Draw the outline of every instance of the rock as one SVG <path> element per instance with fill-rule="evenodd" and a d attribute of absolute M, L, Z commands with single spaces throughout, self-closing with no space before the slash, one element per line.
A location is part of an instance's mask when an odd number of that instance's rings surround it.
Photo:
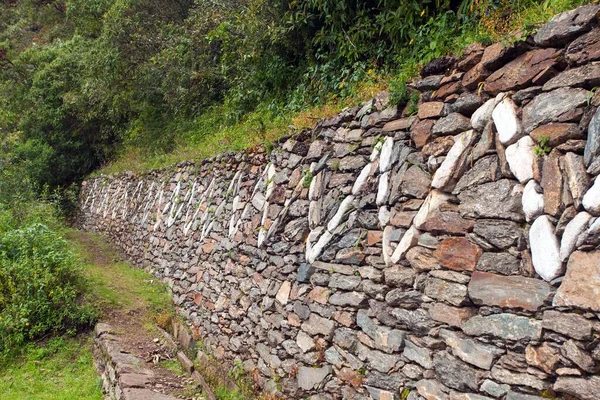
<path fill-rule="evenodd" d="M 579 128 L 577 124 L 571 123 L 552 123 L 548 124 L 542 125 L 534 129 L 529 135 L 539 144 L 544 137 L 548 141 L 548 145 L 553 148 L 573 139 L 583 139 L 584 137 L 583 133 Z"/>
<path fill-rule="evenodd" d="M 337 292 L 329 297 L 329 303 L 336 306 L 345 307 L 353 307 L 357 308 L 362 307 L 366 307 L 368 304 L 368 298 L 366 294 L 357 292 Z"/>
<path fill-rule="evenodd" d="M 459 113 L 453 112 L 447 116 L 438 120 L 434 125 L 432 129 L 433 136 L 438 136 L 455 135 L 468 130 L 472 127 L 471 126 L 470 119 L 466 117 Z"/>
<path fill-rule="evenodd" d="M 418 381 L 415 385 L 420 396 L 421 396 L 426 400 L 449 400 L 449 396 L 445 393 L 443 385 L 438 382 L 434 380 L 426 379 Z"/>
<path fill-rule="evenodd" d="M 524 215 L 522 212 L 522 187 L 506 178 L 498 181 L 488 183 L 462 191 L 458 196 L 460 203 L 459 208 L 461 216 L 473 218 L 504 218 L 519 222 L 524 220 Z"/>
<path fill-rule="evenodd" d="M 600 154 L 600 106 L 596 111 L 589 124 L 588 129 L 588 135 L 586 144 L 584 152 L 584 163 L 586 167 L 590 167 L 593 161 L 597 159 Z"/>
<path fill-rule="evenodd" d="M 464 304 L 468 301 L 467 291 L 467 287 L 461 284 L 453 283 L 444 280 L 433 278 L 426 278 L 424 292 L 427 296 L 440 301 L 444 301 L 455 306 L 460 306 Z"/>
<path fill-rule="evenodd" d="M 488 335 L 507 340 L 540 340 L 542 332 L 542 326 L 541 321 L 529 318 L 506 313 L 486 316 L 476 315 L 463 324 L 461 328 L 467 335 L 474 336 Z"/>
<path fill-rule="evenodd" d="M 493 122 L 489 122 L 485 127 L 481 135 L 479 142 L 475 146 L 473 150 L 473 160 L 478 160 L 482 157 L 488 154 L 492 149 L 494 145 L 495 139 L 495 135 L 493 129 Z"/>
<path fill-rule="evenodd" d="M 394 141 L 392 137 L 386 137 L 381 148 L 379 169 L 381 173 L 389 171 L 396 160 L 399 153 L 395 151 Z"/>
<path fill-rule="evenodd" d="M 288 281 L 284 281 L 280 287 L 276 295 L 276 299 L 280 304 L 285 305 L 287 304 L 291 290 L 291 283 Z"/>
<path fill-rule="evenodd" d="M 438 380 L 447 386 L 462 391 L 471 389 L 472 390 L 477 390 L 478 388 L 479 375 L 478 371 L 445 352 L 439 352 L 434 355 L 434 367 Z"/>
<path fill-rule="evenodd" d="M 438 137 L 424 146 L 421 152 L 424 156 L 428 158 L 432 156 L 436 157 L 446 155 L 451 148 L 455 142 L 455 138 L 452 136 L 441 136 L 443 137 Z"/>
<path fill-rule="evenodd" d="M 541 46 L 554 46 L 564 44 L 573 38 L 581 34 L 590 30 L 596 19 L 596 14 L 600 8 L 597 4 L 589 4 L 576 9 L 564 12 L 555 16 L 546 24 L 540 28 L 534 37 L 534 42 Z"/>
<path fill-rule="evenodd" d="M 482 254 L 476 267 L 477 271 L 492 272 L 499 273 L 505 275 L 517 275 L 520 271 L 520 260 L 514 256 L 508 253 L 495 253 L 487 252 Z"/>
<path fill-rule="evenodd" d="M 476 136 L 474 131 L 470 130 L 459 135 L 442 164 L 436 172 L 431 183 L 432 187 L 437 189 L 444 190 L 451 186 L 460 178 L 464 165 L 467 161 L 466 154 L 468 151 Z"/>
<path fill-rule="evenodd" d="M 595 216 L 600 216 L 600 178 L 596 178 L 594 183 L 592 187 L 586 192 L 582 200 L 582 204 L 585 209 L 591 214 Z"/>
<path fill-rule="evenodd" d="M 477 110 L 482 103 L 481 97 L 476 94 L 472 93 L 462 93 L 459 97 L 454 103 L 450 105 L 450 112 L 454 112 L 459 113 L 466 116 L 471 116 L 473 112 Z"/>
<path fill-rule="evenodd" d="M 439 333 L 440 336 L 452 350 L 453 354 L 461 360 L 485 370 L 490 370 L 496 358 L 503 354 L 505 351 L 496 347 L 478 342 L 472 339 L 464 337 L 453 331 L 445 329 L 441 329 Z"/>
<path fill-rule="evenodd" d="M 520 121 L 517 115 L 517 107 L 510 97 L 506 97 L 497 104 L 493 111 L 492 116 L 500 140 L 502 144 L 507 145 L 516 142 L 522 135 L 522 129 Z"/>
<path fill-rule="evenodd" d="M 391 369 L 395 367 L 398 362 L 400 361 L 400 357 L 396 355 L 388 354 L 378 351 L 372 350 L 365 346 L 360 343 L 357 343 L 356 348 L 356 352 L 359 359 L 363 360 L 367 360 L 371 368 L 383 373 L 389 373 Z"/>
<path fill-rule="evenodd" d="M 600 287 L 600 251 L 586 252 L 576 251 L 570 256 L 567 267 L 567 272 L 555 296 L 554 301 L 554 306 L 571 306 L 590 309 L 594 311 L 600 311 L 600 292 L 597 287 Z"/>
<path fill-rule="evenodd" d="M 426 103 L 422 103 L 419 107 L 418 114 L 418 118 L 422 120 L 429 118 L 435 118 L 442 117 L 446 114 L 446 110 L 445 103 L 441 102 L 428 102 Z"/>
<path fill-rule="evenodd" d="M 565 57 L 569 64 L 579 65 L 584 64 L 590 61 L 594 61 L 600 59 L 600 30 L 596 27 L 589 32 L 579 37 L 569 44 L 565 52 Z"/>
<path fill-rule="evenodd" d="M 369 393 L 372 399 L 377 400 L 396 400 L 397 398 L 396 394 L 392 392 L 369 386 L 365 386 L 365 387 Z"/>
<path fill-rule="evenodd" d="M 406 258 L 410 265 L 413 269 L 419 272 L 428 271 L 441 268 L 436 257 L 434 257 L 432 251 L 424 247 L 417 246 L 410 249 L 406 254 Z"/>
<path fill-rule="evenodd" d="M 587 104 L 588 93 L 586 90 L 578 88 L 560 88 L 550 92 L 543 93 L 537 96 L 523 108 L 523 117 L 522 121 L 524 130 L 527 133 L 541 125 L 553 122 L 566 122 L 570 113 L 577 108 Z"/>
<path fill-rule="evenodd" d="M 472 230 L 475 221 L 462 218 L 458 212 L 456 205 L 450 203 L 452 196 L 434 189 L 429 194 L 425 201 L 420 208 L 419 211 L 413 220 L 413 224 L 417 229 L 432 232 L 441 232 L 453 234 L 464 234 Z"/>
<path fill-rule="evenodd" d="M 563 87 L 584 87 L 590 89 L 600 84 L 600 63 L 595 62 L 576 68 L 569 69 L 561 73 L 544 84 L 543 89 L 545 91 L 552 90 Z"/>
<path fill-rule="evenodd" d="M 475 163 L 460 179 L 457 183 L 453 191 L 453 194 L 457 194 L 465 189 L 485 183 L 496 181 L 501 178 L 501 172 L 499 166 L 497 155 L 490 155 L 477 160 Z"/>
<path fill-rule="evenodd" d="M 430 120 L 426 120 L 418 121 L 411 129 L 410 134 L 413 141 L 417 149 L 423 147 L 427 143 L 431 136 L 431 132 L 436 121 L 428 119 Z"/>
<path fill-rule="evenodd" d="M 408 129 L 414 122 L 416 118 L 414 117 L 407 118 L 403 118 L 394 120 L 388 122 L 383 126 L 382 131 L 385 132 L 403 131 Z"/>
<path fill-rule="evenodd" d="M 561 166 L 565 172 L 570 191 L 576 207 L 580 206 L 584 195 L 590 186 L 590 181 L 584 166 L 583 157 L 572 153 L 567 153 L 561 160 Z"/>
<path fill-rule="evenodd" d="M 557 151 L 552 151 L 549 156 L 545 158 L 543 165 L 543 170 L 541 182 L 541 185 L 544 190 L 544 212 L 553 216 L 558 216 L 563 211 L 564 207 L 562 200 L 563 182 L 562 172 L 559 165 L 560 155 Z"/>
<path fill-rule="evenodd" d="M 468 286 L 468 292 L 473 303 L 478 305 L 497 306 L 505 308 L 520 308 L 530 311 L 536 311 L 548 301 L 552 294 L 551 287 L 544 282 L 537 279 L 527 278 L 520 276 L 505 276 L 484 272 L 474 271 Z"/>
<path fill-rule="evenodd" d="M 432 353 L 429 349 L 420 347 L 416 345 L 412 342 L 406 339 L 403 354 L 404 357 L 411 361 L 413 361 L 420 365 L 426 369 L 433 369 Z"/>
<path fill-rule="evenodd" d="M 413 333 L 423 335 L 428 333 L 431 328 L 435 325 L 425 310 L 421 309 L 413 310 L 406 310 L 398 308 L 392 310 L 392 315 L 397 321 L 398 325 L 405 328 Z"/>
<path fill-rule="evenodd" d="M 439 260 L 441 265 L 456 271 L 473 271 L 482 253 L 481 248 L 464 238 L 449 238 L 442 241 L 439 248 L 432 254 Z"/>
<path fill-rule="evenodd" d="M 513 174 L 521 183 L 525 183 L 539 175 L 539 169 L 537 165 L 537 157 L 534 150 L 535 144 L 530 136 L 525 136 L 516 143 L 507 147 L 505 152 L 507 161 L 509 165 L 510 169 Z"/>
<path fill-rule="evenodd" d="M 530 229 L 529 236 L 533 265 L 536 272 L 546 281 L 552 281 L 564 272 L 561 260 L 560 259 L 558 239 L 556 237 L 552 223 L 548 216 L 541 216 L 535 220 Z"/>
<path fill-rule="evenodd" d="M 597 400 L 597 394 L 600 393 L 600 376 L 592 376 L 585 378 L 563 377 L 558 377 L 552 389 L 557 392 L 569 394 L 583 400 Z"/>
<path fill-rule="evenodd" d="M 395 266 L 386 268 L 384 271 L 385 283 L 394 287 L 410 287 L 413 285 L 416 274 L 413 269 L 397 265 Z"/>
<path fill-rule="evenodd" d="M 413 164 L 405 173 L 402 180 L 401 189 L 402 194 L 421 199 L 424 199 L 428 195 L 432 177 L 419 166 Z"/>
<path fill-rule="evenodd" d="M 525 373 L 516 373 L 498 366 L 494 366 L 491 374 L 492 378 L 501 382 L 511 385 L 516 385 L 527 386 L 541 391 L 547 388 L 549 384 L 533 375 Z"/>
<path fill-rule="evenodd" d="M 296 343 L 301 350 L 305 353 L 315 348 L 315 343 L 314 341 L 309 335 L 302 331 L 299 331 L 297 336 L 296 339 Z"/>
<path fill-rule="evenodd" d="M 536 346 L 528 345 L 526 348 L 525 357 L 528 364 L 544 371 L 549 374 L 553 373 L 560 361 L 559 351 L 547 343 L 544 343 L 540 346 Z"/>
<path fill-rule="evenodd" d="M 496 105 L 496 99 L 492 98 L 487 101 L 474 112 L 471 118 L 471 124 L 473 128 L 478 131 L 483 131 L 486 126 L 488 122 L 492 120 L 492 115 Z"/>
<path fill-rule="evenodd" d="M 567 225 L 563 233 L 560 246 L 560 258 L 563 262 L 567 260 L 571 254 L 576 248 L 577 241 L 580 236 L 588 227 L 589 223 L 593 216 L 584 211 L 577 214 Z"/>
<path fill-rule="evenodd" d="M 320 387 L 322 382 L 332 373 L 332 367 L 329 365 L 320 368 L 306 367 L 299 367 L 297 375 L 297 383 L 300 388 L 304 390 L 311 390 Z"/>
<path fill-rule="evenodd" d="M 311 335 L 322 335 L 328 338 L 330 338 L 333 334 L 335 326 L 334 322 L 328 319 L 319 316 L 313 313 L 311 313 L 308 320 L 302 324 L 301 329 Z"/>
<path fill-rule="evenodd" d="M 470 309 L 466 308 L 460 308 L 449 306 L 443 303 L 433 303 L 430 307 L 428 311 L 430 316 L 433 320 L 447 324 L 455 327 L 459 327 L 470 318 L 474 315 L 474 311 Z"/>
<path fill-rule="evenodd" d="M 489 93 L 495 95 L 502 92 L 521 89 L 530 85 L 543 83 L 544 79 L 556 73 L 555 68 L 558 63 L 557 57 L 560 53 L 560 50 L 549 48 L 544 49 L 535 49 L 523 54 L 496 71 L 487 78 L 485 82 L 484 90 Z"/>
<path fill-rule="evenodd" d="M 543 328 L 571 337 L 578 340 L 590 340 L 592 333 L 592 322 L 585 318 L 577 314 L 571 313 L 566 313 L 552 310 L 544 311 L 542 324 Z"/>
<path fill-rule="evenodd" d="M 511 221 L 496 219 L 478 219 L 474 227 L 473 232 L 485 239 L 487 242 L 500 249 L 507 249 L 519 243 L 523 235 L 523 231 L 517 223 Z"/>
<path fill-rule="evenodd" d="M 561 353 L 568 359 L 574 363 L 580 368 L 585 371 L 591 373 L 595 373 L 596 371 L 595 363 L 591 356 L 586 352 L 579 347 L 577 345 L 572 339 L 568 339 L 563 345 L 561 349 Z"/>
<path fill-rule="evenodd" d="M 378 349 L 385 351 L 387 353 L 393 353 L 399 351 L 404 344 L 405 332 L 395 329 L 391 329 L 387 327 L 375 324 L 367 315 L 366 310 L 358 310 L 356 322 L 358 326 L 373 340 Z"/>
<path fill-rule="evenodd" d="M 522 201 L 523 205 L 523 211 L 525 215 L 527 223 L 533 220 L 537 217 L 543 214 L 544 210 L 544 197 L 542 189 L 538 183 L 531 179 L 525 186 L 523 193 Z"/>
<path fill-rule="evenodd" d="M 505 384 L 499 384 L 493 381 L 487 379 L 481 384 L 480 390 L 486 393 L 496 397 L 500 397 L 507 393 L 510 389 L 510 386 Z"/>

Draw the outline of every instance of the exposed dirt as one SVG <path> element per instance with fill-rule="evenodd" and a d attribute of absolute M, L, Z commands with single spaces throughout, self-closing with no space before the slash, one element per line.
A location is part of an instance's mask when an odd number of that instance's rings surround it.
<path fill-rule="evenodd" d="M 195 399 L 194 381 L 187 373 L 179 376 L 172 371 L 160 365 L 160 361 L 171 360 L 177 362 L 176 349 L 173 342 L 167 339 L 153 321 L 153 315 L 148 305 L 140 298 L 134 299 L 134 303 L 121 307 L 104 309 L 101 321 L 111 326 L 119 338 L 119 342 L 126 352 L 145 360 L 145 365 L 140 366 L 154 371 L 154 377 L 144 388 L 184 399 Z M 76 236 L 72 234 L 70 239 L 77 242 L 86 249 L 88 261 L 93 264 L 93 268 L 101 268 L 108 272 L 113 263 L 125 260 L 122 256 L 107 244 L 99 241 L 97 236 L 84 232 L 77 232 Z M 130 289 L 116 277 L 110 284 L 111 288 L 126 295 L 125 291 Z"/>

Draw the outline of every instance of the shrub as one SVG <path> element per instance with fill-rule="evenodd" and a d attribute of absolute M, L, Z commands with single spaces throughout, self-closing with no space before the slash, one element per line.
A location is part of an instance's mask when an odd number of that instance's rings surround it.
<path fill-rule="evenodd" d="M 43 223 L 33 222 L 16 229 L 10 229 L 0 233 L 0 361 L 12 353 L 27 341 L 37 339 L 51 333 L 73 333 L 82 328 L 91 326 L 97 316 L 90 306 L 80 305 L 80 295 L 83 284 L 75 258 L 62 237 Z"/>

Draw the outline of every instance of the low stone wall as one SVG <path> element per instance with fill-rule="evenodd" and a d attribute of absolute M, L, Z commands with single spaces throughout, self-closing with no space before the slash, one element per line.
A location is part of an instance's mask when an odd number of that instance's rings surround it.
<path fill-rule="evenodd" d="M 219 359 L 240 360 L 261 387 L 289 398 L 334 399 L 534 399 L 543 397 L 596 399 L 600 390 L 600 378 L 595 375 L 600 357 L 599 335 L 600 287 L 600 164 L 600 95 L 593 89 L 600 84 L 600 29 L 595 16 L 600 6 L 590 5 L 556 17 L 534 37 L 512 45 L 470 46 L 460 59 L 446 57 L 429 64 L 413 87 L 421 93 L 417 115 L 407 116 L 412 107 L 386 106 L 385 95 L 319 123 L 313 130 L 284 139 L 269 153 L 261 149 L 225 154 L 198 163 L 190 162 L 142 175 L 126 174 L 89 179 L 82 185 L 80 224 L 87 229 L 103 231 L 136 263 L 169 282 L 176 302 L 194 333 Z"/>

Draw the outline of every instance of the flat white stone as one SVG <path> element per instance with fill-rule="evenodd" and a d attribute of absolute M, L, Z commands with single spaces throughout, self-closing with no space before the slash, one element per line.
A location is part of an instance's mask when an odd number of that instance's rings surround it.
<path fill-rule="evenodd" d="M 560 251 L 560 258 L 563 262 L 567 260 L 573 252 L 575 250 L 579 236 L 587 230 L 590 221 L 593 217 L 587 212 L 584 211 L 577 214 L 566 226 L 561 240 Z"/>
<path fill-rule="evenodd" d="M 393 162 L 392 158 L 394 145 L 394 141 L 392 137 L 387 137 L 382 147 L 380 157 L 380 163 L 379 168 L 382 173 L 387 171 L 391 169 Z"/>
<path fill-rule="evenodd" d="M 389 193 L 389 177 L 390 173 L 389 171 L 380 175 L 378 186 L 378 190 L 376 198 L 376 205 L 380 206 L 386 203 Z"/>
<path fill-rule="evenodd" d="M 445 159 L 441 165 L 436 171 L 432 181 L 431 186 L 438 189 L 444 189 L 451 181 L 456 171 L 460 166 L 463 155 L 469 148 L 475 137 L 475 131 L 471 130 L 459 134 L 455 139 L 455 142 L 449 151 Z"/>
<path fill-rule="evenodd" d="M 315 343 L 311 337 L 303 331 L 299 330 L 296 340 L 296 342 L 298 346 L 302 351 L 304 353 L 311 350 L 315 347 Z"/>
<path fill-rule="evenodd" d="M 321 220 L 321 202 L 319 201 L 314 200 L 309 203 L 308 218 L 309 224 L 309 228 L 313 229 L 317 227 L 319 224 Z"/>
<path fill-rule="evenodd" d="M 434 212 L 438 209 L 440 205 L 450 200 L 452 196 L 443 192 L 436 190 L 432 190 L 427 197 L 414 218 L 413 221 L 414 226 L 419 230 L 427 220 L 430 214 Z"/>
<path fill-rule="evenodd" d="M 372 162 L 364 166 L 359 175 L 353 186 L 352 190 L 352 194 L 356 196 L 357 195 L 361 192 L 365 185 L 371 173 L 374 166 L 374 162 Z"/>
<path fill-rule="evenodd" d="M 307 254 L 307 263 L 312 264 L 322 252 L 327 244 L 332 240 L 333 234 L 326 230 L 325 230 L 317 242 L 310 250 Z"/>
<path fill-rule="evenodd" d="M 274 180 L 276 173 L 276 169 L 275 167 L 271 162 L 268 167 L 267 174 L 267 183 L 266 196 L 264 196 L 268 199 L 271 195 L 274 189 L 275 184 Z"/>
<path fill-rule="evenodd" d="M 388 266 L 392 264 L 391 257 L 393 251 L 390 244 L 390 238 L 392 234 L 394 227 L 392 226 L 386 226 L 383 231 L 382 242 L 382 253 L 385 265 Z"/>
<path fill-rule="evenodd" d="M 594 183 L 592 187 L 587 191 L 583 198 L 582 203 L 583 207 L 590 213 L 596 216 L 600 216 L 600 179 L 596 178 Z"/>
<path fill-rule="evenodd" d="M 487 101 L 474 112 L 471 118 L 471 124 L 474 129 L 481 132 L 492 118 L 492 114 L 494 110 L 496 103 L 496 99 L 492 98 Z"/>
<path fill-rule="evenodd" d="M 346 212 L 352 207 L 352 203 L 354 199 L 354 195 L 349 195 L 343 200 L 338 209 L 336 213 L 329 222 L 327 226 L 327 230 L 331 232 L 335 230 L 340 223 Z"/>
<path fill-rule="evenodd" d="M 370 162 L 377 160 L 381 152 L 381 148 L 382 144 L 380 145 L 375 145 L 370 156 Z"/>
<path fill-rule="evenodd" d="M 381 227 L 385 227 L 388 224 L 391 217 L 391 213 L 388 207 L 384 206 L 383 206 L 379 208 L 378 216 L 379 222 Z"/>
<path fill-rule="evenodd" d="M 511 171 L 516 178 L 522 183 L 525 183 L 534 178 L 534 163 L 538 161 L 534 151 L 535 143 L 529 136 L 525 136 L 515 143 L 507 147 L 505 154 Z"/>
<path fill-rule="evenodd" d="M 505 145 L 513 143 L 521 137 L 523 132 L 521 124 L 517 114 L 517 106 L 511 98 L 506 97 L 496 105 L 492 114 L 492 117 L 498 133 L 500 142 Z"/>
<path fill-rule="evenodd" d="M 394 264 L 400 261 L 404 256 L 409 249 L 415 246 L 418 242 L 419 237 L 420 233 L 413 225 L 406 231 L 392 255 L 391 260 Z"/>
<path fill-rule="evenodd" d="M 556 236 L 554 227 L 548 216 L 544 215 L 537 218 L 530 227 L 529 237 L 532 256 L 532 260 L 535 271 L 546 281 L 551 281 L 560 276 L 563 272 L 563 266 L 560 257 L 560 252 L 558 240 Z"/>
<path fill-rule="evenodd" d="M 526 217 L 527 223 L 533 220 L 538 216 L 543 214 L 544 204 L 544 199 L 542 189 L 538 183 L 534 180 L 530 180 L 525 186 L 523 191 L 522 202 L 523 210 Z"/>

